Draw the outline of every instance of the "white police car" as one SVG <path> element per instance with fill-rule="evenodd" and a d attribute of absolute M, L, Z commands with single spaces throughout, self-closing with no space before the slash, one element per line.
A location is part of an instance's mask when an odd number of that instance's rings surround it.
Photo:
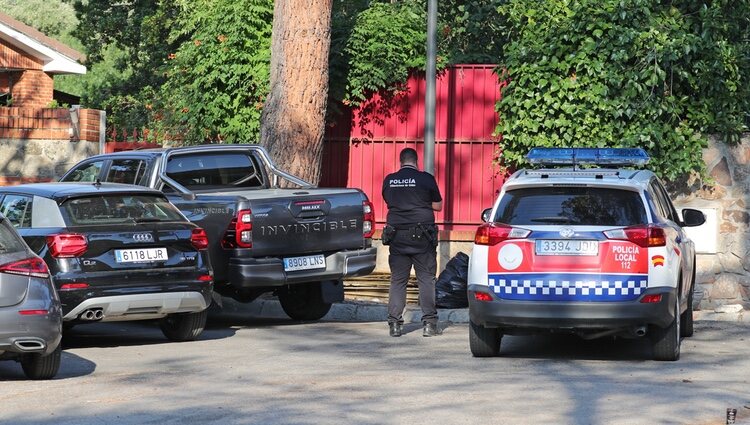
<path fill-rule="evenodd" d="M 483 211 L 484 224 L 477 230 L 469 267 L 470 350 L 475 357 L 498 356 L 502 335 L 559 332 L 568 332 L 591 338 L 613 335 L 636 338 L 650 336 L 656 360 L 678 360 L 680 353 L 680 338 L 693 334 L 692 306 L 695 275 L 695 246 L 683 231 L 684 227 L 700 225 L 706 220 L 700 210 L 684 209 L 680 218 L 656 174 L 646 170 L 617 168 L 644 165 L 650 159 L 643 149 L 534 148 L 527 157 L 532 164 L 569 167 L 517 171 L 507 180 L 493 208 Z M 583 164 L 612 167 L 608 168 L 580 168 Z"/>

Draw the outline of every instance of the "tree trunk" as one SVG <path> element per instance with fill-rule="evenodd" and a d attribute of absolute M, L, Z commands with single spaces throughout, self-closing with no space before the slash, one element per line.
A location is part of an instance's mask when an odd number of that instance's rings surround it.
<path fill-rule="evenodd" d="M 332 0 L 275 0 L 272 39 L 272 51 L 270 77 L 270 92 L 263 108 L 261 120 L 261 144 L 267 148 L 279 168 L 315 184 L 319 183 L 320 175 L 328 85 L 328 62 L 330 46 Z"/>

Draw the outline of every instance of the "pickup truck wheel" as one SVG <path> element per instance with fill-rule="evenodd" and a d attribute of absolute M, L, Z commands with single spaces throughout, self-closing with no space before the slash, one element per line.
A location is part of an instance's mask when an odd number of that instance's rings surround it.
<path fill-rule="evenodd" d="M 303 284 L 290 286 L 284 290 L 279 292 L 278 296 L 283 310 L 291 319 L 302 321 L 309 321 L 318 320 L 325 316 L 331 308 L 332 304 L 323 302 L 321 295 L 320 283 L 315 284 Z"/>
<path fill-rule="evenodd" d="M 652 333 L 653 355 L 655 360 L 664 361 L 675 361 L 679 359 L 680 355 L 680 347 L 681 337 L 680 324 L 679 297 L 675 297 L 675 302 L 673 308 L 675 317 L 673 321 L 668 327 L 664 328 L 654 327 Z"/>
<path fill-rule="evenodd" d="M 26 354 L 22 356 L 20 362 L 25 375 L 27 378 L 35 380 L 44 380 L 53 378 L 59 370 L 62 348 L 60 343 L 57 348 L 51 353 L 47 355 L 35 354 Z"/>
<path fill-rule="evenodd" d="M 471 352 L 474 357 L 496 357 L 499 353 L 502 336 L 498 328 L 488 328 L 470 321 L 469 343 Z"/>
<path fill-rule="evenodd" d="M 693 336 L 694 332 L 693 313 L 693 303 L 695 279 L 695 272 L 693 275 L 693 282 L 690 290 L 688 296 L 687 303 L 687 307 L 685 311 L 681 316 L 681 329 L 680 329 L 682 337 L 689 337 Z"/>
<path fill-rule="evenodd" d="M 164 318 L 160 322 L 160 327 L 163 333 L 169 340 L 178 342 L 195 340 L 203 331 L 206 324 L 208 313 L 208 308 L 202 311 L 194 313 L 183 313 L 171 314 Z"/>

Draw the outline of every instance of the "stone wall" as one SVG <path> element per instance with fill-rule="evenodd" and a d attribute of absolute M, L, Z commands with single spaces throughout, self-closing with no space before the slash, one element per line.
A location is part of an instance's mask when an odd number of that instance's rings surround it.
<path fill-rule="evenodd" d="M 34 108 L 0 107 L 0 184 L 15 184 L 27 182 L 48 181 L 59 177 L 69 168 L 81 160 L 100 152 L 101 121 L 104 111 L 76 108 Z"/>
<path fill-rule="evenodd" d="M 0 185 L 19 183 L 54 180 L 78 162 L 91 156 L 99 153 L 99 144 L 87 141 L 55 140 L 0 139 Z"/>
<path fill-rule="evenodd" d="M 702 186 L 701 182 L 694 182 L 689 193 L 675 196 L 675 206 L 679 209 L 687 207 L 700 209 L 716 219 L 691 234 L 697 249 L 697 296 L 702 300 L 695 308 L 712 309 L 725 305 L 744 305 L 745 310 L 750 308 L 750 216 L 746 207 L 750 202 L 750 134 L 737 145 L 728 145 L 711 138 L 708 148 L 704 150 L 703 157 L 709 173 L 713 180 L 713 185 Z"/>

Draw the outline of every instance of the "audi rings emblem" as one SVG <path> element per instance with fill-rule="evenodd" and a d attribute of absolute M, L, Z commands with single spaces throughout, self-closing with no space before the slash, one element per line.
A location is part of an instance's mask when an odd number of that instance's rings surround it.
<path fill-rule="evenodd" d="M 570 228 L 562 228 L 559 232 L 560 236 L 564 238 L 569 238 L 573 236 L 574 234 L 574 230 Z"/>
<path fill-rule="evenodd" d="M 133 239 L 138 242 L 153 242 L 154 240 L 153 235 L 149 233 L 139 233 L 133 235 Z"/>

